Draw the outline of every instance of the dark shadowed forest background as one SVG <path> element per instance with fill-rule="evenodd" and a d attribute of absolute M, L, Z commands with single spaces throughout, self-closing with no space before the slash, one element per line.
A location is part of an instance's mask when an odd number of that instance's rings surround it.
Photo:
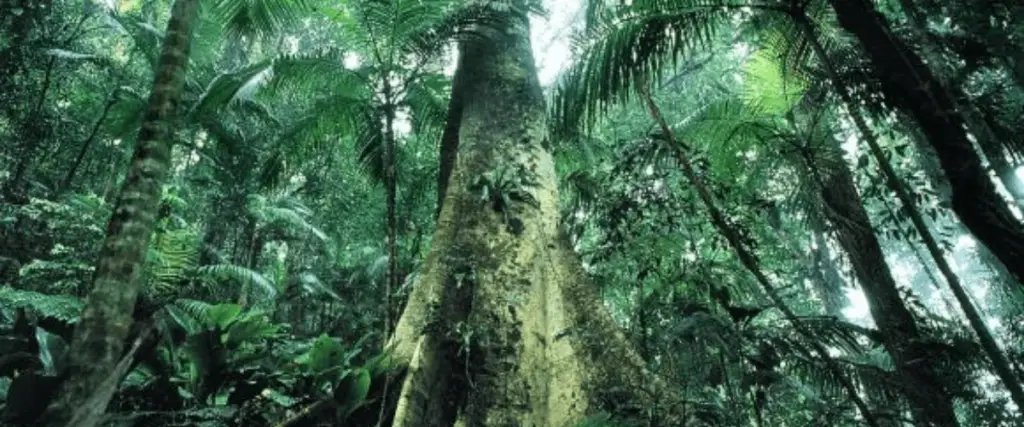
<path fill-rule="evenodd" d="M 1024 2 L 983 0 L 0 0 L 0 425 L 57 427 L 240 426 L 546 427 L 733 426 L 1010 427 L 1024 424 Z"/>

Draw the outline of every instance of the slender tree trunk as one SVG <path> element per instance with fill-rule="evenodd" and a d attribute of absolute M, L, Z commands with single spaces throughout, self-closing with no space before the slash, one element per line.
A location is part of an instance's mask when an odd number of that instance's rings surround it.
<path fill-rule="evenodd" d="M 177 0 L 173 6 L 168 24 L 159 67 L 156 74 L 132 162 L 107 229 L 107 236 L 100 254 L 90 294 L 70 346 L 69 377 L 57 399 L 47 409 L 44 426 L 60 427 L 71 425 L 78 427 L 92 427 L 98 423 L 119 382 L 115 370 L 124 349 L 124 342 L 132 325 L 132 315 L 139 287 L 138 281 L 158 212 L 161 189 L 171 166 L 170 122 L 181 94 L 188 58 L 193 23 L 199 0 Z"/>
<path fill-rule="evenodd" d="M 33 107 L 29 110 L 29 114 L 22 117 L 22 121 L 18 134 L 19 141 L 18 158 L 14 171 L 5 191 L 9 195 L 24 196 L 24 186 L 39 150 L 50 134 L 44 109 L 46 98 L 50 91 L 53 73 L 57 58 L 51 58 L 47 63 L 41 88 L 37 99 Z"/>
<path fill-rule="evenodd" d="M 1024 283 L 1024 227 L 1012 214 L 1008 206 L 999 195 L 984 168 L 980 157 L 967 137 L 962 113 L 956 110 L 956 104 L 918 55 L 892 34 L 885 19 L 869 0 L 830 0 L 841 25 L 858 39 L 874 65 L 874 71 L 883 83 L 883 90 L 888 100 L 914 117 L 934 148 L 951 185 L 953 210 L 977 239 L 995 254 L 1020 283 Z"/>
<path fill-rule="evenodd" d="M 637 90 L 649 113 L 667 139 L 671 149 L 684 175 L 708 211 L 712 224 L 725 238 L 742 265 L 751 273 L 786 319 L 793 324 L 797 332 L 806 339 L 809 346 L 830 372 L 839 382 L 869 427 L 880 427 L 879 423 L 867 404 L 860 395 L 856 387 L 845 374 L 842 368 L 815 336 L 804 327 L 799 318 L 787 305 L 761 268 L 757 257 L 747 246 L 739 232 L 728 221 L 725 215 L 717 206 L 711 193 L 695 170 L 691 161 L 652 98 L 647 83 L 643 81 L 636 82 Z"/>
<path fill-rule="evenodd" d="M 947 394 L 923 346 L 916 345 L 923 340 L 914 319 L 904 304 L 862 202 L 858 194 L 851 174 L 845 165 L 833 168 L 829 176 L 820 171 L 815 161 L 809 158 L 806 165 L 811 171 L 811 175 L 820 186 L 820 193 L 825 206 L 825 215 L 836 231 L 838 241 L 848 255 L 856 275 L 867 298 L 871 314 L 884 338 L 883 344 L 894 361 L 903 392 L 911 406 L 920 427 L 958 426 L 951 396 Z"/>
<path fill-rule="evenodd" d="M 489 10 L 496 16 L 480 34 L 463 44 L 461 71 L 466 85 L 459 122 L 459 150 L 431 246 L 409 300 L 392 339 L 394 363 L 408 367 L 392 422 L 394 427 L 473 426 L 524 426 L 569 427 L 595 411 L 630 411 L 652 425 L 683 425 L 679 418 L 651 420 L 637 410 L 663 399 L 668 403 L 676 402 L 663 392 L 664 385 L 649 373 L 588 282 L 579 262 L 559 232 L 557 181 L 551 155 L 544 146 L 546 111 L 530 47 L 528 21 L 523 1 L 507 8 Z M 497 203 L 494 197 L 482 201 L 483 185 L 488 185 L 488 195 L 498 197 L 493 191 L 513 192 L 534 202 Z M 501 169 L 512 171 L 502 184 L 495 171 Z"/>
<path fill-rule="evenodd" d="M 895 192 L 898 198 L 905 207 L 912 223 L 946 281 L 974 331 L 978 335 L 981 346 L 992 363 L 995 372 L 1010 392 L 1011 398 L 1019 408 L 1024 408 L 1024 387 L 1015 375 L 1005 354 L 996 341 L 958 278 L 945 258 L 943 253 L 927 226 L 915 202 L 888 161 L 876 137 L 858 111 L 844 83 L 838 76 L 828 56 L 819 42 L 808 20 L 804 19 L 798 22 L 810 37 L 812 47 L 822 62 L 837 92 L 842 100 L 869 150 L 878 163 L 888 186 Z M 952 175 L 947 167 L 947 175 L 950 179 L 955 211 L 958 189 Z M 945 159 L 940 155 L 940 160 L 944 166 L 948 166 Z M 985 182 L 994 190 L 992 183 L 985 177 Z M 929 417 L 931 414 L 919 414 L 919 417 Z M 963 191 L 966 187 L 960 186 L 959 191 Z M 1006 209 L 1006 204 L 999 205 Z M 972 154 L 976 154 L 970 146 Z"/>
<path fill-rule="evenodd" d="M 115 88 L 113 92 L 109 95 L 102 112 L 96 121 L 88 137 L 82 142 L 81 147 L 74 160 L 67 172 L 61 185 L 60 190 L 70 189 L 74 178 L 85 157 L 99 133 L 101 127 L 113 107 L 118 101 L 118 97 L 117 92 L 121 89 Z"/>
<path fill-rule="evenodd" d="M 816 229 L 813 233 L 814 246 L 811 256 L 810 274 L 818 294 L 823 302 L 825 314 L 839 318 L 843 318 L 842 310 L 845 305 L 846 298 L 844 292 L 845 282 L 842 277 L 828 247 L 828 241 L 825 237 L 825 233 Z"/>
<path fill-rule="evenodd" d="M 388 267 L 383 301 L 385 317 L 384 336 L 390 336 L 392 324 L 391 314 L 391 295 L 399 286 L 397 264 L 398 260 L 397 239 L 397 173 L 396 138 L 394 130 L 395 112 L 395 104 L 392 98 L 391 87 L 386 74 L 385 79 L 385 97 L 386 101 L 385 110 L 384 146 L 383 167 L 385 176 L 386 196 L 387 244 Z"/>

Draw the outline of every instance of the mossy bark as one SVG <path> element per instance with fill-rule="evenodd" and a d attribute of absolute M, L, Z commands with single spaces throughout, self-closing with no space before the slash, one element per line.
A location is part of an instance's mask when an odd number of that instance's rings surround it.
<path fill-rule="evenodd" d="M 603 306 L 598 294 L 587 285 L 580 263 L 559 233 L 556 179 L 552 158 L 545 144 L 545 107 L 530 48 L 527 16 L 514 8 L 495 12 L 499 17 L 479 37 L 463 43 L 461 68 L 462 92 L 458 152 L 429 254 L 393 338 L 395 363 L 408 366 L 394 418 L 394 427 L 455 426 L 571 426 L 593 411 L 623 411 L 656 404 L 650 396 L 661 388 Z M 489 177 L 487 193 L 483 193 L 480 177 Z M 663 425 L 682 425 L 674 420 Z M 496 197 L 502 191 L 508 198 Z"/>
<path fill-rule="evenodd" d="M 170 121 L 181 94 L 191 38 L 191 31 L 199 0 L 177 0 L 174 4 L 168 25 L 161 58 L 130 167 L 111 217 L 88 299 L 70 346 L 69 376 L 58 398 L 47 410 L 45 425 L 62 426 L 70 422 L 77 426 L 87 425 L 78 421 L 83 416 L 93 417 L 103 412 L 119 381 L 116 370 L 124 350 L 124 343 L 133 324 L 132 314 L 138 292 L 138 281 L 151 235 L 158 215 L 161 189 L 171 167 Z"/>

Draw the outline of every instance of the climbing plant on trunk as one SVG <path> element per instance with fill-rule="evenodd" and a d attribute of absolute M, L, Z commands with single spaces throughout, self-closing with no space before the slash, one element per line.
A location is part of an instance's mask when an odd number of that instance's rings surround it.
<path fill-rule="evenodd" d="M 546 140 L 546 111 L 530 47 L 526 1 L 516 1 L 509 5 L 483 5 L 491 21 L 478 35 L 462 45 L 461 56 L 475 60 L 461 62 L 458 74 L 465 77 L 460 119 L 458 152 L 430 250 L 393 338 L 395 363 L 408 366 L 394 418 L 393 426 L 516 425 L 571 426 L 597 411 L 628 413 L 656 425 L 681 425 L 669 406 L 669 415 L 654 419 L 635 411 L 658 400 L 673 401 L 660 392 L 661 382 L 652 377 L 589 285 L 579 262 L 560 234 L 555 170 Z"/>

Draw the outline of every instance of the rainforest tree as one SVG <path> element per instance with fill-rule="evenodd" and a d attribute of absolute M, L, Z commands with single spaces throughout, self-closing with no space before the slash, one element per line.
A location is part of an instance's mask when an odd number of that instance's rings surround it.
<path fill-rule="evenodd" d="M 985 226 L 1013 231 L 1013 200 L 994 192 L 1002 185 L 1013 195 L 1024 146 L 1019 120 L 1024 94 L 1019 82 L 1020 7 L 999 2 L 907 0 L 862 2 L 665 0 L 603 1 L 452 0 L 92 1 L 0 1 L 0 98 L 0 188 L 0 424 L 16 426 L 506 426 L 979 426 L 1020 424 L 1023 297 L 1012 269 L 1013 232 L 1001 233 L 1003 256 Z M 986 199 L 985 222 L 962 214 L 969 197 Z M 949 171 L 949 146 L 972 167 Z M 938 83 L 913 93 L 912 79 Z"/>

